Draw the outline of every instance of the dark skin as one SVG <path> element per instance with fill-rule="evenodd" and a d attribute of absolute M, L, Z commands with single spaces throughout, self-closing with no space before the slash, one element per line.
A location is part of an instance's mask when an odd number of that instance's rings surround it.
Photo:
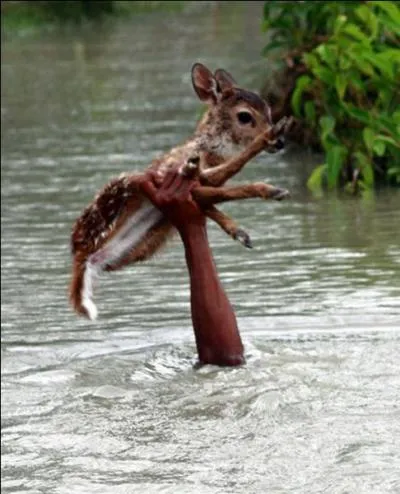
<path fill-rule="evenodd" d="M 206 225 L 206 217 L 192 197 L 191 192 L 198 184 L 197 180 L 190 179 L 175 172 L 169 172 L 160 185 L 154 174 L 148 174 L 142 184 L 142 189 L 155 206 L 165 215 L 178 231 L 183 242 L 190 279 L 192 320 L 200 365 L 209 364 L 221 366 L 236 366 L 244 364 L 243 347 L 234 312 L 220 281 L 208 241 Z"/>

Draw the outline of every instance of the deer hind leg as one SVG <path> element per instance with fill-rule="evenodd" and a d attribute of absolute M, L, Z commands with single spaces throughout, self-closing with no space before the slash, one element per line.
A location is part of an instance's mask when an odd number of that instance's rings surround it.
<path fill-rule="evenodd" d="M 215 222 L 230 236 L 235 240 L 239 241 L 243 245 L 247 248 L 252 248 L 252 243 L 250 237 L 247 232 L 240 228 L 238 226 L 231 218 L 224 213 L 213 206 L 209 206 L 204 212 L 208 218 L 212 219 Z"/>
<path fill-rule="evenodd" d="M 200 186 L 195 188 L 192 192 L 193 197 L 202 207 L 207 208 L 212 205 L 229 201 L 239 200 L 253 198 L 257 198 L 278 200 L 282 200 L 290 196 L 288 190 L 280 188 L 261 182 L 256 183 L 229 187 L 218 187 Z"/>

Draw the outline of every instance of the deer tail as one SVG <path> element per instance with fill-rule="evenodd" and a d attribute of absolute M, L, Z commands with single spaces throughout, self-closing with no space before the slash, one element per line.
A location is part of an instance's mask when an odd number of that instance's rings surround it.
<path fill-rule="evenodd" d="M 92 263 L 88 259 L 82 260 L 75 258 L 73 263 L 72 278 L 70 285 L 69 294 L 70 301 L 75 311 L 91 320 L 97 319 L 98 311 L 93 299 L 93 293 L 94 285 L 99 273 L 99 267 Z"/>

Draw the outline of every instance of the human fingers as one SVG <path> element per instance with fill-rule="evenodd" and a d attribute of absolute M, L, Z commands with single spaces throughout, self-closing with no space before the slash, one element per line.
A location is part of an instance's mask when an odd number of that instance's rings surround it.
<path fill-rule="evenodd" d="M 163 184 L 161 193 L 163 201 L 169 201 L 175 199 L 180 200 L 184 200 L 188 198 L 191 190 L 194 186 L 196 182 L 190 179 L 178 172 L 174 171 L 175 172 L 169 172 L 168 176 Z"/>
<path fill-rule="evenodd" d="M 163 192 L 169 191 L 171 187 L 172 187 L 175 180 L 177 174 L 176 171 L 172 170 L 168 170 L 165 175 L 161 185 L 160 190 Z"/>
<path fill-rule="evenodd" d="M 186 178 L 183 178 L 176 193 L 177 197 L 182 200 L 191 198 L 191 191 L 198 185 L 197 181 Z"/>
<path fill-rule="evenodd" d="M 140 187 L 143 193 L 157 206 L 160 204 L 159 198 L 159 188 L 155 185 L 156 180 L 153 173 L 150 172 L 144 176 L 140 183 Z"/>

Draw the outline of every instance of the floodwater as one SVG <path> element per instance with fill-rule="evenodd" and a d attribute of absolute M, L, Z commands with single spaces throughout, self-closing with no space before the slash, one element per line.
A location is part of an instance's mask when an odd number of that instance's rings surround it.
<path fill-rule="evenodd" d="M 190 84 L 190 67 L 195 60 L 227 68 L 246 87 L 259 88 L 269 66 L 261 57 L 260 3 L 238 3 L 232 7 L 210 3 L 182 14 L 152 13 L 98 27 L 6 39 L 2 44 L 1 268 L 2 350 L 2 493 L 90 494 L 167 493 L 233 494 L 296 493 L 368 494 L 400 493 L 400 214 L 400 191 L 383 190 L 363 200 L 339 198 L 312 199 L 304 187 L 307 173 L 320 158 L 292 149 L 278 156 L 259 156 L 234 181 L 264 180 L 291 189 L 292 199 L 279 204 L 254 200 L 224 205 L 223 209 L 251 233 L 255 248 L 248 251 L 210 224 L 210 239 L 222 281 L 235 308 L 246 350 L 247 364 L 238 369 L 193 368 L 196 356 L 190 317 L 188 282 L 181 246 L 177 240 L 149 263 L 104 276 L 96 295 L 100 313 L 99 321 L 89 322 L 76 316 L 68 306 L 67 293 L 70 271 L 69 237 L 72 223 L 102 185 L 122 171 L 143 169 L 151 159 L 187 137 L 201 109 Z"/>

